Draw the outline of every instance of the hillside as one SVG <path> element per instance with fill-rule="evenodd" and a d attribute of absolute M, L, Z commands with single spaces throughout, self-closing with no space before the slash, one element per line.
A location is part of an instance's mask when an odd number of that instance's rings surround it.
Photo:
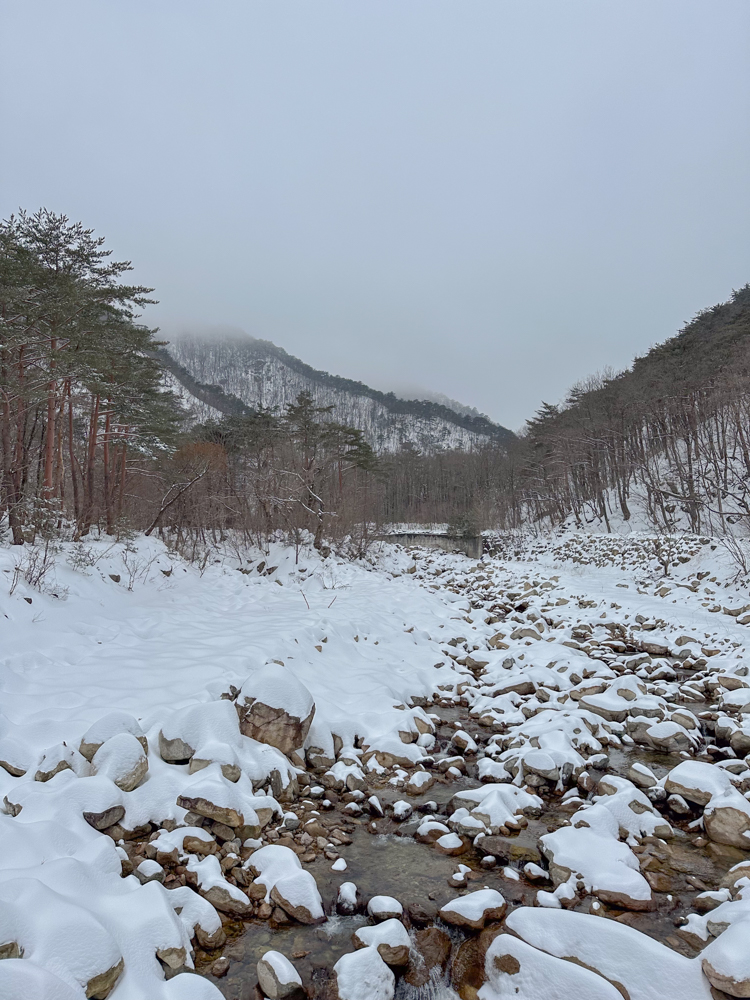
<path fill-rule="evenodd" d="M 261 409 L 281 411 L 302 392 L 309 392 L 318 406 L 332 406 L 331 419 L 361 429 L 369 443 L 378 453 L 393 453 L 408 445 L 424 453 L 453 449 L 470 450 L 492 441 L 508 444 L 515 439 L 513 433 L 482 416 L 459 412 L 441 403 L 428 400 L 404 400 L 391 393 L 383 393 L 359 382 L 316 370 L 270 342 L 238 334 L 208 339 L 191 335 L 175 338 L 168 346 L 168 356 L 163 358 L 174 380 L 173 387 L 201 421 L 218 415 Z"/>
<path fill-rule="evenodd" d="M 750 286 L 744 286 L 727 301 L 701 312 L 675 335 L 636 359 L 630 368 L 614 376 L 594 376 L 575 385 L 561 405 L 544 404 L 528 425 L 522 448 L 523 488 L 516 500 L 532 520 L 547 519 L 556 524 L 571 517 L 579 527 L 599 522 L 609 531 L 613 521 L 628 523 L 635 511 L 643 524 L 663 530 L 685 529 L 694 532 L 747 532 L 750 522 Z"/>

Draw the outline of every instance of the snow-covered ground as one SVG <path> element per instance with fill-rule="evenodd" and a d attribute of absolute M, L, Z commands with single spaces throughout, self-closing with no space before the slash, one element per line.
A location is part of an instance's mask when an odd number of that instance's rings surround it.
<path fill-rule="evenodd" d="M 745 661 L 750 599 L 729 553 L 713 540 L 609 539 L 570 536 L 512 546 L 480 565 L 455 555 L 382 546 L 368 562 L 351 562 L 275 545 L 268 552 L 220 553 L 203 567 L 187 564 L 154 539 L 65 545 L 36 587 L 28 552 L 0 548 L 0 774 L 0 996 L 11 998 L 207 998 L 221 995 L 212 979 L 170 972 L 191 967 L 195 941 L 215 943 L 221 933 L 220 913 L 243 916 L 273 904 L 304 924 L 324 917 L 293 813 L 312 782 L 365 795 L 380 781 L 418 801 L 434 781 L 448 782 L 468 766 L 481 780 L 461 789 L 420 839 L 447 854 L 487 849 L 551 807 L 564 813 L 540 839 L 540 862 L 520 874 L 526 893 L 505 919 L 509 930 L 485 945 L 486 974 L 480 997 L 610 997 L 619 982 L 633 1000 L 660 996 L 710 997 L 709 980 L 735 996 L 750 988 L 749 950 L 750 827 L 750 693 Z M 725 885 L 706 884 L 694 913 L 684 919 L 683 954 L 646 933 L 602 915 L 667 913 L 669 893 L 654 875 L 671 845 L 714 852 L 727 873 Z M 373 997 L 393 996 L 393 975 L 384 961 L 401 939 L 364 937 L 363 957 L 342 963 L 338 991 L 371 976 Z M 465 723 L 446 754 L 436 741 L 435 705 L 462 705 Z M 502 931 L 495 889 L 494 904 L 485 915 L 480 897 L 452 909 Z M 156 844 L 135 874 L 126 847 L 138 839 Z M 614 758 L 643 749 L 651 763 L 623 773 Z M 498 868 L 495 884 L 515 885 L 520 873 Z M 440 763 L 455 754 L 455 776 Z M 695 717 L 704 701 L 712 717 Z"/>

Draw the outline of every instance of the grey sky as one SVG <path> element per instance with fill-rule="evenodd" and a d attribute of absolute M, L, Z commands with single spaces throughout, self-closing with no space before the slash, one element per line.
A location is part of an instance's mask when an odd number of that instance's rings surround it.
<path fill-rule="evenodd" d="M 620 366 L 750 279 L 750 4 L 745 0 L 255 0 L 22 0 L 0 0 L 0 213 L 45 205 L 97 228 L 118 256 L 133 259 L 139 280 L 155 286 L 161 304 L 146 317 L 166 331 L 189 324 L 228 324 L 273 341 L 313 365 L 384 388 L 419 385 L 448 393 L 515 429 L 543 400 L 558 400 L 572 381 L 607 364 Z"/>

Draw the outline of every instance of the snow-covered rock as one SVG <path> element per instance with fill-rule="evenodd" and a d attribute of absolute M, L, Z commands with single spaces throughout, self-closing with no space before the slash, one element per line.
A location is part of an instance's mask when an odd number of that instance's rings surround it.
<path fill-rule="evenodd" d="M 334 972 L 339 1000 L 393 1000 L 395 992 L 395 976 L 375 947 L 366 947 L 341 957 L 334 966 Z"/>
<path fill-rule="evenodd" d="M 99 746 L 91 760 L 91 766 L 94 773 L 107 776 L 121 789 L 126 792 L 133 791 L 143 780 L 148 770 L 148 761 L 141 742 L 129 732 L 121 732 L 111 737 Z"/>
<path fill-rule="evenodd" d="M 303 996 L 302 981 L 297 971 L 291 962 L 280 952 L 271 950 L 264 953 L 256 965 L 259 984 L 264 995 L 271 1000 L 284 1000 L 298 996 Z"/>
<path fill-rule="evenodd" d="M 476 930 L 481 930 L 488 921 L 500 921 L 505 913 L 507 906 L 506 902 L 501 893 L 493 889 L 481 889 L 459 897 L 444 905 L 439 912 L 440 917 L 447 923 L 460 927 L 466 927 Z"/>
<path fill-rule="evenodd" d="M 237 708 L 242 734 L 260 742 L 272 745 L 288 755 L 302 748 L 309 731 L 315 712 L 315 703 L 310 691 L 298 680 L 292 672 L 277 664 L 268 664 L 251 674 L 243 685 L 237 698 Z"/>
<path fill-rule="evenodd" d="M 406 965 L 409 961 L 410 939 L 405 927 L 399 919 L 390 918 L 372 926 L 359 927 L 353 934 L 354 947 L 361 948 L 371 946 L 377 949 L 382 959 L 390 966 L 398 967 Z"/>
<path fill-rule="evenodd" d="M 309 871 L 303 869 L 297 855 L 290 849 L 284 846 L 271 844 L 254 852 L 247 863 L 247 867 L 256 874 L 255 881 L 266 887 L 266 899 L 278 905 L 291 917 L 303 924 L 313 924 L 323 922 L 325 918 L 322 902 L 314 877 Z"/>
<path fill-rule="evenodd" d="M 403 913 L 403 908 L 400 902 L 393 897 L 384 895 L 376 895 L 371 898 L 367 905 L 367 914 L 377 921 L 383 921 L 395 918 L 400 918 Z"/>

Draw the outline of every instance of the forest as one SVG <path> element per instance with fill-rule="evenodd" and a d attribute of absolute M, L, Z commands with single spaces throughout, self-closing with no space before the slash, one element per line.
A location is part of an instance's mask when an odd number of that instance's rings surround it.
<path fill-rule="evenodd" d="M 750 350 L 750 285 L 734 292 L 729 301 L 706 310 L 623 372 L 607 372 L 581 380 L 559 404 L 543 403 L 516 439 L 502 439 L 472 450 L 422 453 L 410 448 L 386 457 L 376 456 L 358 429 L 337 423 L 305 393 L 282 412 L 240 410 L 214 422 L 190 426 L 165 380 L 165 355 L 157 332 L 142 323 L 140 314 L 152 301 L 153 289 L 126 283 L 132 264 L 112 261 L 102 238 L 66 217 L 43 210 L 11 217 L 0 225 L 0 508 L 13 545 L 42 538 L 82 538 L 92 531 L 120 536 L 134 531 L 155 532 L 189 554 L 229 530 L 260 542 L 278 532 L 297 542 L 309 530 L 318 549 L 345 540 L 359 554 L 386 524 L 447 522 L 457 534 L 568 524 L 610 530 L 628 523 L 660 532 L 744 534 L 750 515 Z"/>

